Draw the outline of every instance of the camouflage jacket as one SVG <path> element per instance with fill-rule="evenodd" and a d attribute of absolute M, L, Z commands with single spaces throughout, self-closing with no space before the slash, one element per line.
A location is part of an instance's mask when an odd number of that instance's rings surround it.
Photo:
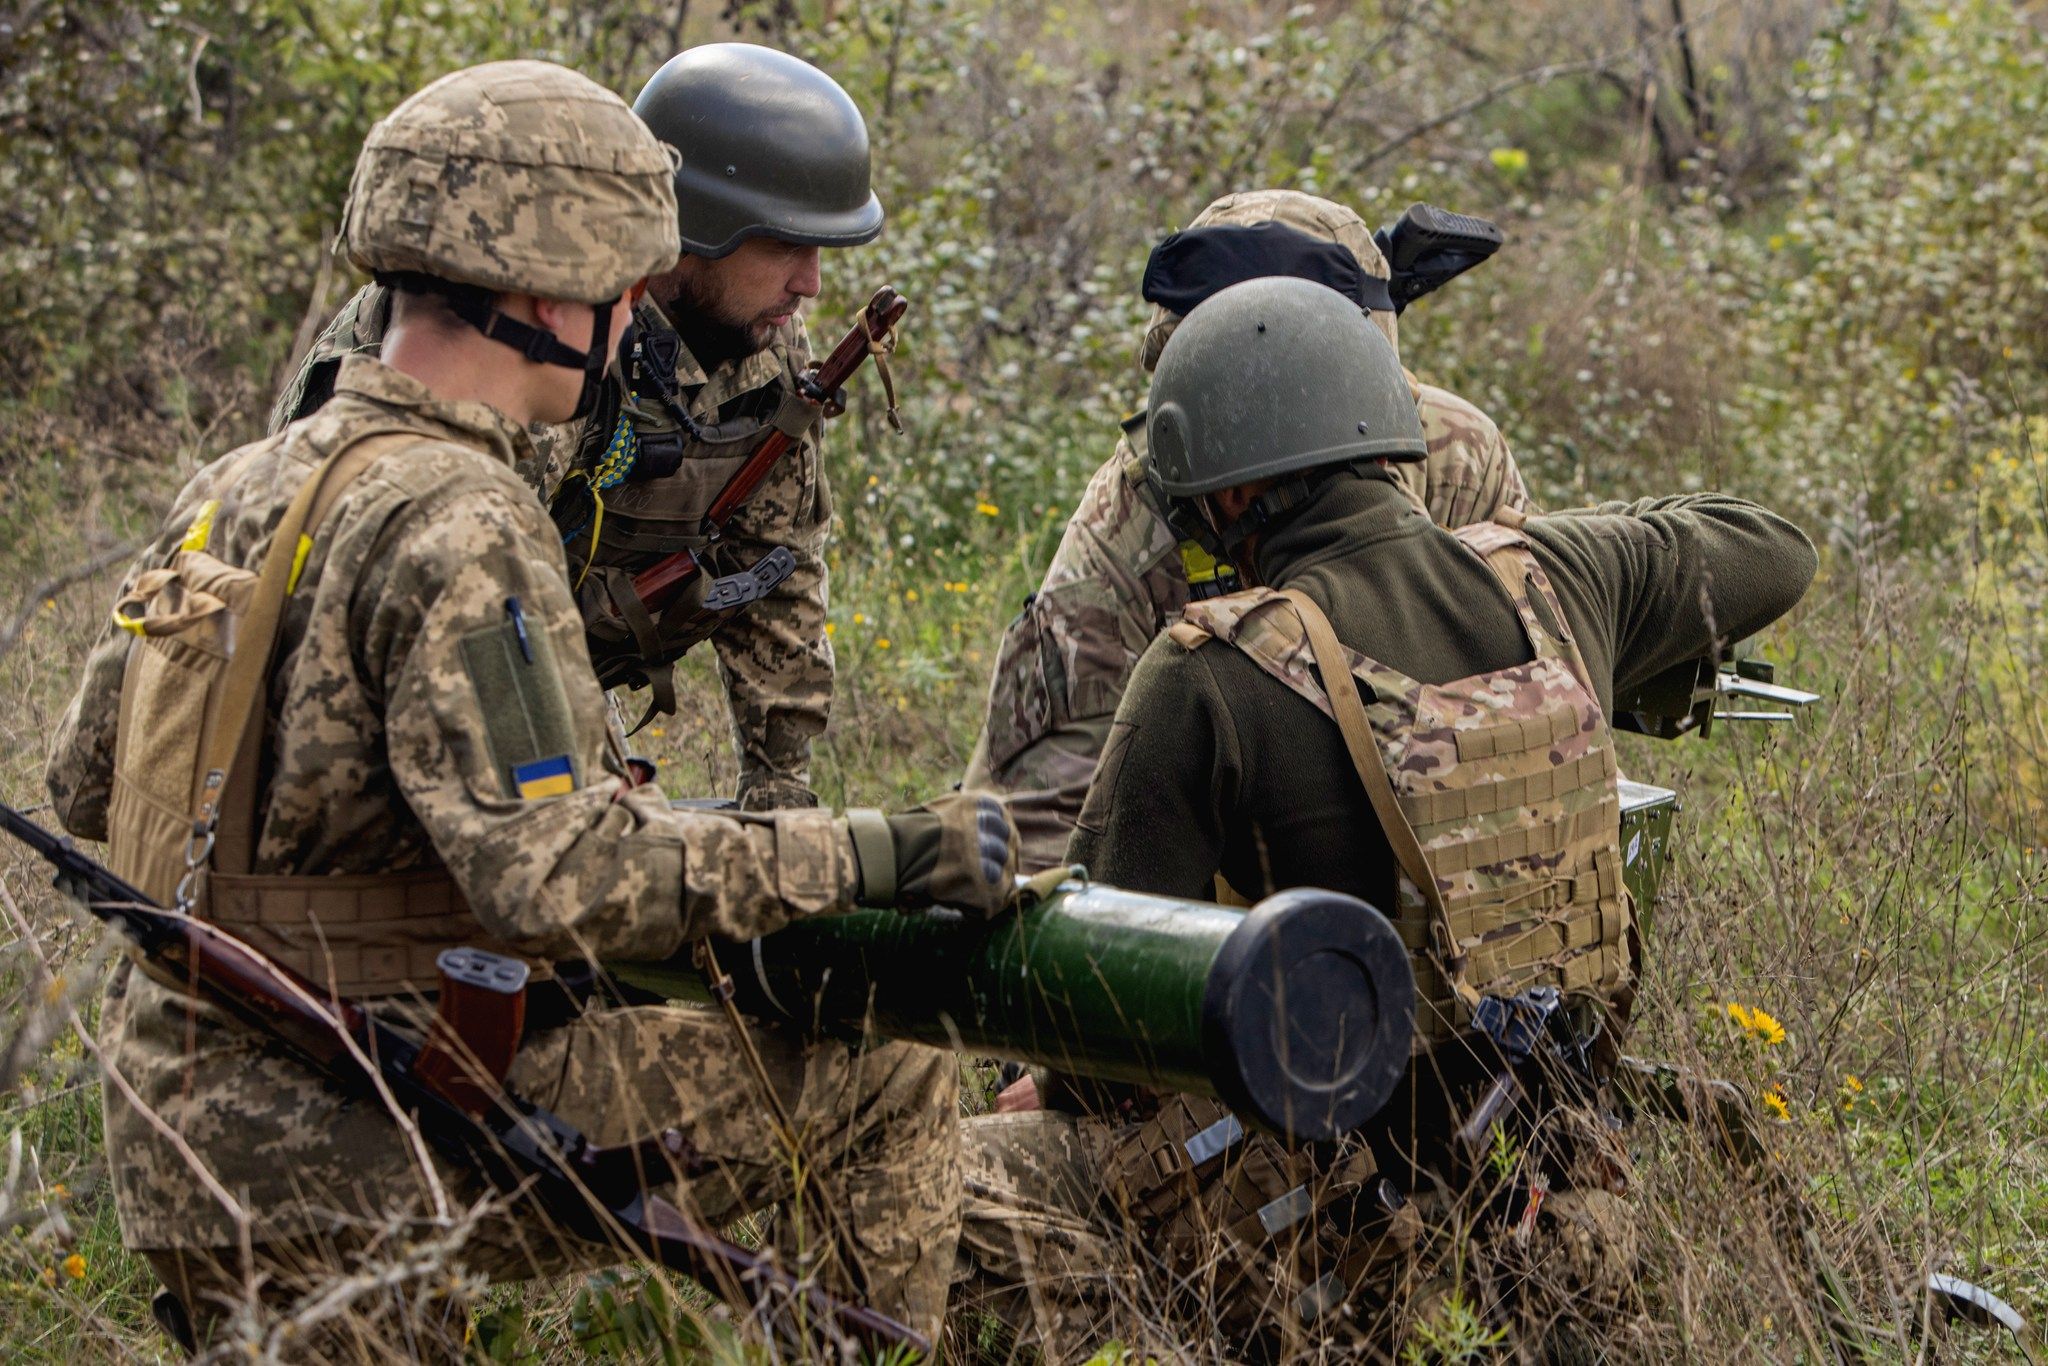
<path fill-rule="evenodd" d="M 822 427 L 814 427 L 735 516 L 717 552 L 716 573 L 752 565 L 780 545 L 793 553 L 797 570 L 766 597 L 724 623 L 711 638 L 728 699 L 740 769 L 739 796 L 748 810 L 809 804 L 810 745 L 827 724 L 834 685 L 834 658 L 824 629 L 828 588 L 823 549 L 832 511 L 822 451 Z M 801 317 L 793 319 L 761 353 L 705 371 L 685 349 L 679 356 L 676 379 L 693 418 L 708 424 L 759 415 L 812 359 L 808 337 Z M 324 402 L 339 357 L 377 349 L 389 320 L 389 293 L 374 284 L 358 292 L 329 323 L 276 403 L 269 422 L 272 433 Z M 664 478 L 623 484 L 606 494 L 608 505 L 629 516 L 636 505 L 659 506 L 678 522 L 698 519 L 738 463 L 716 446 L 690 443 L 677 473 Z M 547 504 L 594 438 L 586 422 L 532 428 L 532 444 L 516 468 Z M 663 551 L 605 547 L 597 561 L 638 571 L 662 557 Z M 644 301 L 639 310 L 660 322 L 661 314 Z M 624 390 L 615 368 L 612 383 Z M 617 400 L 601 410 L 617 412 Z"/>
<path fill-rule="evenodd" d="M 1190 600 L 1177 537 L 1142 491 L 1137 444 L 1143 441 L 1143 424 L 1129 424 L 1115 454 L 1091 479 L 1038 589 L 1005 632 L 994 663 L 984 726 L 963 785 L 1004 793 L 1024 846 L 1027 870 L 1059 862 L 1084 801 L 1119 701 L 1138 659 Z M 1400 483 L 1442 525 L 1453 528 L 1485 520 L 1501 507 L 1528 509 L 1528 492 L 1507 443 L 1493 422 L 1463 398 L 1412 379 L 1429 451 L 1426 462 L 1393 467 Z"/>
<path fill-rule="evenodd" d="M 368 430 L 416 429 L 422 440 L 385 456 L 350 486 L 315 536 L 283 618 L 266 702 L 270 719 L 253 872 L 307 875 L 385 873 L 446 866 L 488 935 L 537 956 L 668 957 L 694 935 L 753 937 L 799 915 L 849 908 L 859 881 L 843 820 L 820 810 L 736 818 L 673 810 L 657 788 L 630 786 L 590 668 L 553 525 L 512 466 L 532 454 L 528 434 L 483 404 L 437 401 L 415 381 L 364 356 L 342 362 L 335 398 L 314 417 L 208 465 L 182 490 L 158 539 L 129 572 L 122 591 L 184 542 L 198 509 L 218 499 L 207 550 L 231 563 L 256 564 L 284 507 L 326 453 Z M 248 1094 L 245 1071 L 271 1052 L 245 1030 L 215 1028 L 195 1054 L 185 1053 L 185 1012 L 217 1017 L 123 971 L 117 977 L 107 1040 L 110 1063 L 255 1205 L 290 1203 L 295 1173 L 277 1157 L 290 1150 L 288 1101 Z M 46 776 L 57 816 L 75 835 L 104 839 L 128 636 L 109 627 L 90 653 L 83 682 L 56 734 Z M 109 1103 L 107 1125 L 124 1231 L 133 1246 L 221 1246 L 235 1241 L 222 1209 L 184 1177 L 130 1105 Z M 556 777 L 537 792 L 520 759 L 537 753 Z"/>

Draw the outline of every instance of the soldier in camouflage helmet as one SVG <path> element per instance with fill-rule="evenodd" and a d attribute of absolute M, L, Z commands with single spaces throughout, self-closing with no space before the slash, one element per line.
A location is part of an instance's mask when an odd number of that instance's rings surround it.
<path fill-rule="evenodd" d="M 1189 604 L 1182 620 L 1149 644 L 1124 693 L 1067 856 L 1116 887 L 1200 898 L 1219 875 L 1250 899 L 1305 884 L 1346 892 L 1384 910 L 1409 948 L 1419 999 L 1413 1064 L 1400 1092 L 1355 1141 L 1333 1154 L 1287 1154 L 1270 1138 L 1202 1140 L 1224 1121 L 1173 1098 L 1144 1113 L 1081 1119 L 1011 1110 L 970 1130 L 965 1281 L 980 1293 L 1020 1285 L 1027 1265 L 1071 1274 L 1035 1282 L 1025 1325 L 1064 1359 L 1105 1323 L 1099 1291 L 1084 1275 L 1126 1219 L 1134 1246 L 1161 1249 L 1165 1273 L 1218 1277 L 1223 1329 L 1292 1354 L 1304 1336 L 1360 1334 L 1390 1353 L 1427 1298 L 1463 1280 L 1467 1298 L 1527 1332 L 1531 1354 L 1550 1360 L 1577 1323 L 1628 1311 L 1633 1232 L 1624 1200 L 1627 1164 L 1601 1114 L 1600 1088 L 1633 995 L 1637 954 L 1622 867 L 1610 711 L 1615 693 L 1766 625 L 1797 603 L 1817 565 L 1801 531 L 1760 507 L 1715 493 L 1525 517 L 1513 512 L 1448 533 L 1414 507 L 1389 462 L 1425 443 L 1391 346 L 1347 297 L 1303 279 L 1260 278 L 1226 288 L 1195 308 L 1162 349 L 1148 407 L 1145 477 L 1176 525 L 1237 565 L 1251 588 Z M 1533 1049 L 1520 1099 L 1472 1127 L 1478 1102 L 1521 1047 Z M 1074 1208 L 1045 1193 L 1089 1189 L 1101 1203 L 1078 1235 Z M 1491 1160 L 1492 1123 L 1506 1126 L 1509 1168 Z"/>
<path fill-rule="evenodd" d="M 433 82 L 372 129 L 354 175 L 343 238 L 350 258 L 393 294 L 380 354 L 346 356 L 318 413 L 205 466 L 181 493 L 161 534 L 127 574 L 115 615 L 56 734 L 47 777 L 58 819 L 137 877 L 184 849 L 196 789 L 223 815 L 192 911 L 407 1027 L 441 948 L 487 942 L 548 974 L 561 959 L 667 957 L 702 935 L 743 939 L 860 902 L 1005 906 L 1015 848 L 993 799 L 951 797 L 905 816 L 806 810 L 735 816 L 680 810 L 635 778 L 607 727 L 557 533 L 514 467 L 533 454 L 528 424 L 564 422 L 586 403 L 646 278 L 673 265 L 677 240 L 672 158 L 617 96 L 553 64 L 520 60 L 476 67 Z M 286 1357 L 461 1356 L 464 1297 L 479 1279 L 546 1274 L 630 1255 L 565 1234 L 518 1201 L 479 1201 L 479 1181 L 410 1143 L 381 1107 L 340 1091 L 212 1006 L 122 965 L 104 1001 L 107 1145 L 123 1235 L 175 1290 L 204 1338 L 269 1325 Z M 711 1224 L 786 1196 L 793 1168 L 759 1086 L 778 1090 L 843 1218 L 832 1236 L 783 1220 L 776 1233 L 791 1258 L 925 1332 L 937 1328 L 958 1217 L 955 1068 L 948 1054 L 895 1044 L 863 1051 L 761 1029 L 757 1069 L 717 1014 L 663 1006 L 576 1005 L 562 993 L 553 1017 L 532 1015 L 508 1084 L 605 1144 L 677 1127 L 713 1168 L 677 1196 Z M 296 546 L 267 682 L 240 718 L 203 679 L 209 642 L 225 639 L 289 504 L 316 486 L 323 497 Z M 194 758 L 247 724 L 263 756 L 230 778 L 225 803 Z M 309 1295 L 344 1271 L 364 1276 L 347 1312 L 323 1319 Z"/>
<path fill-rule="evenodd" d="M 601 678 L 653 688 L 653 713 L 674 710 L 672 663 L 704 636 L 686 625 L 699 603 L 688 594 L 649 622 L 630 598 L 630 576 L 681 548 L 700 553 L 712 571 L 696 581 L 751 568 L 780 547 L 794 556 L 795 570 L 760 600 L 724 620 L 711 637 L 729 704 L 740 767 L 738 798 L 748 811 L 811 805 L 808 752 L 828 720 L 835 662 L 824 629 L 828 589 L 822 548 L 832 515 L 816 404 L 803 402 L 796 383 L 812 359 L 802 308 L 820 289 L 820 249 L 865 244 L 880 233 L 884 210 L 871 191 L 868 131 L 853 102 L 831 77 L 790 54 L 750 44 L 722 43 L 690 48 L 661 67 L 642 90 L 633 108 L 674 154 L 681 259 L 649 282 L 612 383 L 588 417 L 535 430 L 535 455 L 519 467 L 550 508 L 568 555 Z M 376 349 L 389 322 L 389 294 L 373 284 L 350 300 L 322 333 L 272 412 L 272 432 L 324 403 L 340 356 Z M 712 547 L 701 534 L 703 514 L 742 458 L 778 423 L 805 431 Z"/>
<path fill-rule="evenodd" d="M 964 786 L 1004 793 L 1025 842 L 1026 868 L 1048 867 L 1060 859 L 1107 737 L 1109 722 L 1138 657 L 1195 592 L 1218 588 L 1207 555 L 1173 531 L 1140 487 L 1145 425 L 1141 414 L 1126 422 L 1116 450 L 1085 490 L 1039 588 L 1005 632 L 993 667 L 984 728 L 965 775 Z M 1400 462 L 1397 478 L 1440 524 L 1452 528 L 1485 519 L 1500 507 L 1524 509 L 1530 500 L 1512 453 L 1493 422 L 1463 398 L 1408 377 L 1428 444 L 1427 459 Z M 1266 190 L 1225 195 L 1197 215 L 1189 230 L 1280 225 L 1347 250 L 1357 270 L 1384 279 L 1389 269 L 1364 222 L 1350 209 L 1298 191 Z M 1160 304 L 1142 340 L 1139 359 L 1151 372 L 1180 315 Z M 1377 307 L 1370 316 L 1391 342 L 1397 337 L 1394 311 Z"/>

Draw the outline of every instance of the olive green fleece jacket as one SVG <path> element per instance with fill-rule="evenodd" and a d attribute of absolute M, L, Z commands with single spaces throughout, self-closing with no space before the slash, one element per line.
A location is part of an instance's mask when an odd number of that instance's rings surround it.
<path fill-rule="evenodd" d="M 1249 897 L 1292 886 L 1324 887 L 1392 906 L 1395 863 L 1333 721 L 1237 650 L 1217 641 L 1189 650 L 1162 634 L 1142 657 L 1124 696 L 1067 855 L 1101 881 L 1133 890 L 1207 899 L 1216 872 Z M 1524 529 L 1558 596 L 1605 711 L 1616 693 L 1768 625 L 1798 602 L 1817 570 L 1815 551 L 1797 526 L 1753 504 L 1717 493 L 1604 505 L 1531 518 Z M 1323 608 L 1344 644 L 1423 683 L 1444 683 L 1525 662 L 1532 654 L 1512 606 L 1487 564 L 1415 508 L 1379 467 L 1335 476 L 1257 541 L 1252 566 L 1265 584 L 1303 590 Z"/>

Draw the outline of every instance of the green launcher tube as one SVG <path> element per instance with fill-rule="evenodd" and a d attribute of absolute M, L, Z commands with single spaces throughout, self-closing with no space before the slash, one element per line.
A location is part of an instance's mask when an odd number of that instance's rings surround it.
<path fill-rule="evenodd" d="M 721 966 L 734 981 L 737 1004 L 748 1015 L 854 1036 L 880 1036 L 1049 1065 L 1073 1075 L 1215 1096 L 1249 1121 L 1301 1139 L 1331 1139 L 1364 1123 L 1383 1105 L 1408 1065 L 1415 995 L 1412 973 L 1397 934 L 1378 912 L 1356 898 L 1314 889 L 1286 890 L 1245 911 L 1069 880 L 1035 905 L 991 922 L 940 909 L 914 915 L 876 909 L 799 923 L 769 937 L 720 947 Z M 686 956 L 665 963 L 609 965 L 627 983 L 671 997 L 705 999 L 704 980 Z"/>

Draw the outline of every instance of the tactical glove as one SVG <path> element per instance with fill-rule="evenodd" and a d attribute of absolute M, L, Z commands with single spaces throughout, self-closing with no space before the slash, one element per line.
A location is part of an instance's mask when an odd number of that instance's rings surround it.
<path fill-rule="evenodd" d="M 951 793 L 906 813 L 887 815 L 869 809 L 846 812 L 861 870 L 859 901 L 865 905 L 914 910 L 941 904 L 993 917 L 1007 907 L 1013 898 L 1019 855 L 1017 836 L 1000 802 L 985 793 Z"/>

